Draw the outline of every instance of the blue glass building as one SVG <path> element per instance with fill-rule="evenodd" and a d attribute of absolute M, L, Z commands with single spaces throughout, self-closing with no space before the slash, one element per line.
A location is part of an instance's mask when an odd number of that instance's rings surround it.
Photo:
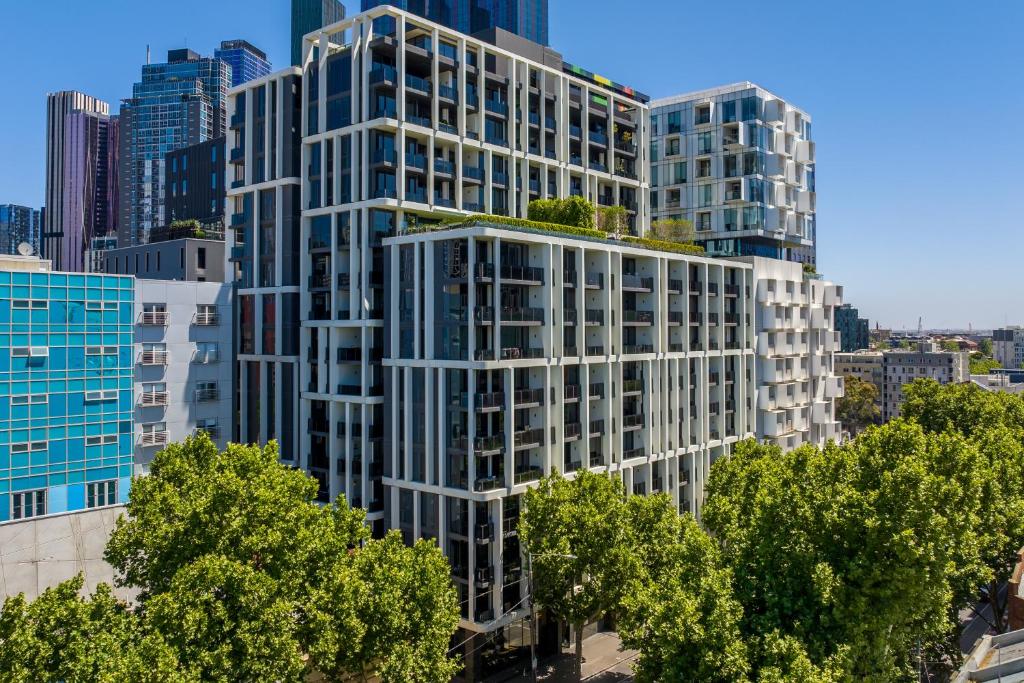
<path fill-rule="evenodd" d="M 222 41 L 220 47 L 214 51 L 214 58 L 226 62 L 232 69 L 231 87 L 236 87 L 244 83 L 260 78 L 269 74 L 271 70 L 271 65 L 265 53 L 244 40 Z"/>
<path fill-rule="evenodd" d="M 361 10 L 365 11 L 380 5 L 391 5 L 467 34 L 471 34 L 493 28 L 500 28 L 545 46 L 549 44 L 548 19 L 548 0 L 362 0 Z"/>
<path fill-rule="evenodd" d="M 134 443 L 133 336 L 134 278 L 122 276 L 15 270 L 7 260 L 0 261 L 0 522 L 126 502 L 132 473 Z M 17 258 L 14 268 L 38 261 Z"/>

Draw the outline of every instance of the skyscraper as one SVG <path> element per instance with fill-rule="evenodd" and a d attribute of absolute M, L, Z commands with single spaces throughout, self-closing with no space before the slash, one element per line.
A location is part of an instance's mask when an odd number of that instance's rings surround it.
<path fill-rule="evenodd" d="M 228 63 L 232 68 L 231 87 L 236 87 L 241 84 L 264 76 L 270 73 L 271 65 L 265 53 L 244 40 L 237 39 L 222 42 L 219 48 L 215 50 L 214 57 Z"/>
<path fill-rule="evenodd" d="M 291 65 L 299 65 L 302 60 L 302 40 L 304 35 L 345 18 L 345 6 L 338 0 L 291 0 Z"/>
<path fill-rule="evenodd" d="M 471 34 L 493 28 L 500 28 L 546 46 L 548 42 L 548 0 L 362 0 L 362 12 L 380 5 L 391 5 L 467 34 Z"/>
<path fill-rule="evenodd" d="M 32 208 L 18 205 L 9 204 L 0 206 L 0 255 L 5 254 L 14 255 L 18 254 L 18 246 L 23 242 L 28 243 L 32 246 L 34 254 L 38 255 L 39 251 L 40 227 L 40 211 Z"/>
<path fill-rule="evenodd" d="M 866 318 L 860 318 L 858 309 L 849 304 L 845 304 L 835 309 L 835 325 L 841 336 L 841 352 L 850 353 L 860 350 L 868 349 L 870 345 L 869 322 Z"/>
<path fill-rule="evenodd" d="M 78 272 L 83 270 L 83 254 L 92 238 L 116 232 L 118 217 L 117 175 L 118 163 L 118 117 L 110 117 L 108 104 L 78 92 L 64 91 L 49 94 L 47 101 L 47 165 L 46 189 L 47 209 L 45 214 L 40 247 L 42 255 L 51 261 L 55 269 Z"/>
<path fill-rule="evenodd" d="M 164 205 L 165 153 L 218 137 L 224 132 L 224 102 L 231 78 L 230 65 L 218 59 L 203 57 L 188 49 L 169 50 L 166 63 L 143 65 L 142 80 L 133 86 L 133 97 L 122 101 L 120 147 L 121 159 L 119 185 L 120 197 L 119 246 L 127 246 L 147 242 L 150 229 L 165 225 L 167 218 Z"/>

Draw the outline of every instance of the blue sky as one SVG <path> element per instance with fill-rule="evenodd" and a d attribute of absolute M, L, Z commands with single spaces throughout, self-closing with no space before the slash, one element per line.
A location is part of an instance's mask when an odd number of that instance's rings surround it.
<path fill-rule="evenodd" d="M 1024 157 L 1020 112 L 1024 111 L 1024 80 L 1019 40 L 1024 23 L 1024 2 L 960 2 L 914 0 L 845 2 L 791 0 L 780 6 L 760 2 L 694 3 L 671 0 L 618 1 L 551 0 L 551 44 L 574 63 L 657 97 L 749 79 L 808 111 L 813 117 L 817 151 L 819 270 L 846 287 L 846 299 L 884 326 L 915 327 L 920 315 L 926 327 L 973 326 L 977 328 L 1024 322 L 1024 281 L 1020 269 L 1024 223 L 1010 198 L 1023 196 L 1015 162 Z M 207 54 L 223 39 L 246 38 L 267 52 L 276 66 L 287 65 L 289 9 L 287 0 L 183 0 L 147 3 L 125 0 L 24 2 L 0 1 L 0 25 L 6 28 L 0 47 L 0 89 L 6 96 L 0 115 L 0 203 L 41 204 L 43 195 L 45 93 L 61 89 L 79 89 L 114 104 L 129 93 L 150 44 L 155 60 L 183 44 Z"/>

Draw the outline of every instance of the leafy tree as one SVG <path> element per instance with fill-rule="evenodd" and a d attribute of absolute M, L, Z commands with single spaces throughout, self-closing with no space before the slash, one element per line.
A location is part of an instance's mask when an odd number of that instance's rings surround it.
<path fill-rule="evenodd" d="M 991 357 L 993 353 L 993 343 L 992 339 L 988 338 L 982 338 L 979 342 L 978 348 L 981 353 L 985 356 Z"/>
<path fill-rule="evenodd" d="M 950 340 L 943 340 L 941 344 L 941 348 L 945 351 L 955 352 L 959 352 L 961 349 L 960 345 L 957 341 L 949 339 Z"/>
<path fill-rule="evenodd" d="M 582 197 L 574 195 L 567 198 L 557 199 L 534 200 L 529 203 L 527 216 L 529 220 L 571 226 L 588 229 L 594 229 L 595 209 L 593 204 Z"/>
<path fill-rule="evenodd" d="M 844 396 L 836 400 L 837 416 L 840 422 L 850 430 L 852 434 L 857 434 L 869 425 L 878 423 L 881 415 L 878 405 L 878 390 L 875 385 L 854 376 L 847 376 L 844 380 Z"/>
<path fill-rule="evenodd" d="M 660 219 L 651 222 L 651 236 L 656 239 L 672 242 L 692 243 L 695 235 L 694 228 L 692 221 L 681 219 Z"/>
<path fill-rule="evenodd" d="M 863 433 L 855 442 L 818 449 L 808 445 L 783 455 L 776 447 L 742 443 L 730 458 L 717 460 L 711 471 L 703 517 L 735 578 L 736 595 L 744 609 L 743 633 L 753 640 L 774 633 L 798 641 L 813 666 L 824 672 L 841 659 L 846 674 L 857 680 L 888 681 L 903 677 L 916 641 L 940 639 L 949 627 L 948 613 L 954 587 L 979 574 L 975 533 L 982 483 L 977 476 L 978 449 L 958 434 L 927 434 L 918 426 L 899 420 Z M 752 665 L 756 672 L 773 666 L 761 649 L 755 649 Z"/>
<path fill-rule="evenodd" d="M 435 543 L 421 540 L 412 547 L 405 546 L 399 532 L 391 532 L 382 540 L 371 543 L 358 552 L 338 557 L 320 585 L 312 591 L 309 625 L 310 653 L 318 670 L 338 681 L 350 673 L 364 675 L 372 668 L 386 681 L 449 681 L 458 669 L 457 662 L 447 656 L 450 639 L 459 622 L 458 596 L 450 580 L 450 565 Z"/>
<path fill-rule="evenodd" d="M 985 375 L 989 374 L 990 370 L 1000 369 L 1002 365 L 1000 362 L 990 358 L 975 358 L 973 355 L 969 360 L 969 373 L 973 375 Z"/>
<path fill-rule="evenodd" d="M 106 683 L 150 683 L 198 681 L 198 677 L 189 669 L 182 666 L 172 650 L 159 635 L 145 629 L 139 618 L 114 598 L 108 585 L 100 584 L 92 596 L 85 598 L 79 595 L 84 583 L 82 575 L 45 590 L 35 601 L 28 602 L 23 594 L 6 599 L 0 614 L 0 681 L 37 681 L 79 683 L 98 681 Z"/>
<path fill-rule="evenodd" d="M 573 625 L 576 633 L 576 673 L 582 675 L 582 633 L 584 624 L 619 606 L 625 587 L 638 569 L 638 563 L 632 551 L 623 485 L 618 479 L 581 470 L 572 481 L 563 478 L 557 471 L 541 479 L 538 487 L 526 492 L 519 530 L 525 551 L 532 553 L 533 593 L 536 602 L 558 618 Z"/>
<path fill-rule="evenodd" d="M 952 431 L 973 442 L 983 456 L 979 474 L 983 481 L 983 493 L 977 511 L 980 519 L 976 534 L 981 558 L 986 570 L 994 625 L 999 633 L 1006 629 L 1006 597 L 1000 595 L 999 587 L 1008 580 L 1018 559 L 1018 551 L 1024 540 L 1024 401 L 1022 397 L 1001 392 L 988 392 L 973 384 L 957 384 L 941 385 L 933 380 L 918 380 L 904 388 L 906 400 L 901 411 L 906 418 L 917 422 L 927 431 L 935 433 Z M 954 599 L 954 608 L 961 608 L 976 602 L 976 583 L 968 576 L 959 587 Z"/>
<path fill-rule="evenodd" d="M 372 672 L 386 680 L 449 681 L 456 667 L 447 657 L 447 644 L 458 623 L 458 608 L 446 561 L 433 543 L 405 549 L 396 537 L 370 541 L 362 513 L 342 505 L 322 507 L 313 502 L 319 487 L 315 479 L 279 463 L 276 443 L 263 447 L 231 445 L 222 454 L 205 434 L 168 447 L 154 458 L 150 476 L 134 481 L 125 517 L 120 520 L 107 547 L 106 558 L 118 570 L 120 583 L 140 589 L 140 613 L 166 640 L 181 659 L 194 665 L 205 680 L 303 680 L 312 669 L 334 681 Z"/>
<path fill-rule="evenodd" d="M 619 626 L 624 645 L 641 653 L 633 672 L 639 681 L 689 680 L 733 682 L 746 680 L 748 665 L 745 644 L 739 630 L 742 609 L 732 594 L 731 575 L 721 564 L 717 547 L 691 516 L 681 517 L 675 512 L 668 495 L 634 496 L 628 499 L 627 512 L 643 571 L 639 571 L 623 597 Z"/>
<path fill-rule="evenodd" d="M 627 225 L 626 221 L 627 217 L 627 212 L 625 208 L 621 206 L 602 206 L 597 209 L 597 228 L 617 237 L 626 232 Z"/>

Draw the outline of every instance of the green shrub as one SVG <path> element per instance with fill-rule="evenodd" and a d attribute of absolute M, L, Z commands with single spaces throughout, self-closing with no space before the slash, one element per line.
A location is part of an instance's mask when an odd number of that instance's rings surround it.
<path fill-rule="evenodd" d="M 698 245 L 645 238 L 641 238 L 632 236 L 623 236 L 622 241 L 633 245 L 655 250 L 698 255 L 704 254 L 704 249 Z"/>

